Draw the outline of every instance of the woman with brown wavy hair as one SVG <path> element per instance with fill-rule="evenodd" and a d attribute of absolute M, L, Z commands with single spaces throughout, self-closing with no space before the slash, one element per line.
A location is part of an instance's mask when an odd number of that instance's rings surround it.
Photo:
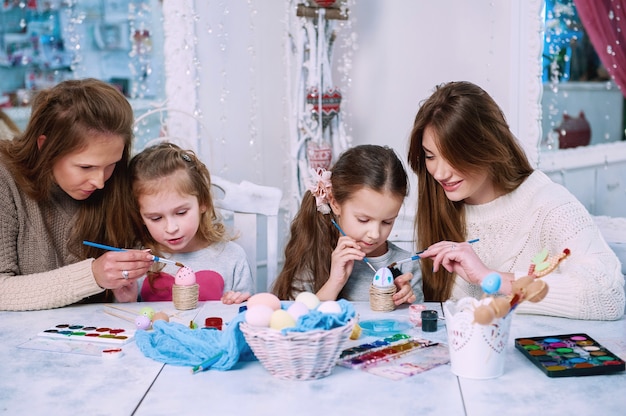
<path fill-rule="evenodd" d="M 618 319 L 624 312 L 624 281 L 616 255 L 611 251 L 585 207 L 564 187 L 551 181 L 545 174 L 532 168 L 522 148 L 510 130 L 502 111 L 496 103 L 483 89 L 469 82 L 450 82 L 437 87 L 432 95 L 423 102 L 416 116 L 410 139 L 408 158 L 409 164 L 418 177 L 417 212 L 415 224 L 418 248 L 429 247 L 422 255 L 423 286 L 426 300 L 440 301 L 468 296 L 480 298 L 483 294 L 480 284 L 483 278 L 494 271 L 502 276 L 501 294 L 508 294 L 515 279 L 527 274 L 528 266 L 535 255 L 545 249 L 553 255 L 569 249 L 571 253 L 555 272 L 543 277 L 550 289 L 545 299 L 538 303 L 524 302 L 516 309 L 520 312 L 551 315 L 582 319 Z M 477 238 L 481 241 L 471 245 L 466 241 Z"/>
<path fill-rule="evenodd" d="M 24 132 L 12 139 L 0 141 L 0 310 L 29 310 L 55 308 L 83 301 L 110 300 L 113 293 L 118 301 L 133 301 L 137 299 L 137 279 L 144 275 L 152 263 L 152 255 L 142 251 L 107 252 L 83 245 L 83 240 L 120 247 L 132 247 L 136 244 L 129 215 L 131 196 L 128 176 L 128 164 L 132 140 L 133 111 L 125 97 L 111 85 L 94 79 L 65 81 L 37 94 L 33 102 L 30 120 Z"/>

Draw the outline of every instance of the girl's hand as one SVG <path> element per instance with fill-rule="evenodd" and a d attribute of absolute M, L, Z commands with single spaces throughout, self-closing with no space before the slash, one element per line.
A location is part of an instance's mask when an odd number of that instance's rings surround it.
<path fill-rule="evenodd" d="M 116 289 L 112 290 L 116 301 L 121 303 L 130 302 L 137 302 L 138 296 L 138 285 L 136 279 L 134 281 L 126 285 Z"/>
<path fill-rule="evenodd" d="M 242 292 L 229 291 L 224 293 L 221 299 L 222 303 L 230 305 L 231 304 L 239 304 L 247 300 L 251 296 L 250 293 Z"/>
<path fill-rule="evenodd" d="M 403 303 L 411 303 L 415 302 L 416 298 L 411 285 L 411 281 L 413 277 L 412 273 L 408 272 L 399 276 L 394 279 L 394 283 L 398 290 L 393 296 L 394 304 L 397 306 Z"/>
<path fill-rule="evenodd" d="M 144 251 L 140 250 L 129 250 L 125 251 L 113 251 L 107 252 L 92 262 L 92 272 L 97 284 L 104 289 L 118 289 L 128 285 L 130 283 L 134 283 L 148 272 L 148 270 L 153 263 L 152 256 L 148 250 Z"/>
<path fill-rule="evenodd" d="M 432 245 L 420 255 L 423 258 L 431 258 L 433 261 L 433 272 L 438 271 L 440 267 L 444 267 L 447 271 L 458 275 L 468 282 L 472 284 L 480 285 L 484 277 L 492 271 L 487 267 L 483 263 L 474 251 L 471 245 L 467 242 L 456 242 L 442 241 Z"/>
<path fill-rule="evenodd" d="M 345 285 L 353 269 L 355 260 L 362 260 L 366 254 L 362 252 L 359 245 L 351 237 L 343 236 L 339 238 L 336 249 L 332 252 L 330 273 L 328 280 L 316 294 L 320 300 L 335 300 Z"/>

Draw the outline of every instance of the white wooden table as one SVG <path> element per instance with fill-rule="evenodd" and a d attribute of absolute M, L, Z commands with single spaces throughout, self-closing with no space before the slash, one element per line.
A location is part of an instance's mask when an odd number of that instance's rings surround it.
<path fill-rule="evenodd" d="M 607 415 L 622 414 L 626 406 L 626 373 L 604 376 L 552 378 L 546 376 L 513 347 L 513 338 L 584 332 L 624 358 L 626 347 L 626 319 L 612 322 L 581 321 L 539 316 L 517 315 L 513 319 L 504 376 L 489 380 L 473 380 L 457 377 L 444 365 L 402 380 L 391 380 L 361 371 L 338 367 L 326 378 L 308 381 L 287 381 L 274 378 L 257 362 L 241 362 L 229 371 L 209 371 L 192 374 L 190 368 L 167 365 L 145 358 L 133 342 L 123 345 L 123 356 L 117 359 L 103 359 L 98 351 L 56 352 L 32 348 L 41 346 L 36 333 L 60 323 L 80 323 L 133 329 L 135 324 L 104 313 L 104 304 L 76 306 L 44 311 L 22 312 L 0 312 L 0 413 L 38 415 L 56 414 L 123 415 L 207 415 L 314 415 L 318 416 L 358 414 L 429 415 L 555 414 L 564 411 Z M 202 326 L 206 317 L 221 316 L 226 322 L 238 313 L 238 305 L 227 306 L 217 302 L 205 302 L 198 309 L 182 313 L 174 319 L 185 324 L 193 319 Z M 372 312 L 366 303 L 354 303 L 362 319 L 389 318 L 407 319 L 408 309 L 404 307 L 390 313 Z M 441 320 L 438 332 L 424 334 L 418 327 L 405 332 L 440 342 L 446 342 L 445 320 Z M 176 312 L 170 302 L 158 303 L 124 304 L 127 309 L 138 310 L 145 305 L 171 313 Z M 351 342 L 356 345 L 375 338 L 370 337 Z M 441 310 L 439 304 L 430 304 L 430 308 Z"/>

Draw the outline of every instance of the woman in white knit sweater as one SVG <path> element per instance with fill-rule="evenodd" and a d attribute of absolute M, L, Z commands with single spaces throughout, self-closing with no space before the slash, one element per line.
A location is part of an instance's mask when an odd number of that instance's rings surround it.
<path fill-rule="evenodd" d="M 427 300 L 456 299 L 467 296 L 480 298 L 483 294 L 480 284 L 489 273 L 496 272 L 502 276 L 501 295 L 510 294 L 512 282 L 526 274 L 533 257 L 546 248 L 550 254 L 558 254 L 569 248 L 571 253 L 554 272 L 542 278 L 550 286 L 546 298 L 537 303 L 522 302 L 516 312 L 550 315 L 579 319 L 600 320 L 618 320 L 624 313 L 624 281 L 619 260 L 606 243 L 590 215 L 581 203 L 565 188 L 553 182 L 543 173 L 532 168 L 516 138 L 512 134 L 500 108 L 482 88 L 468 82 L 450 82 L 437 87 L 434 92 L 421 106 L 416 116 L 410 139 L 408 162 L 418 177 L 418 205 L 416 221 L 417 247 L 429 247 L 422 255 L 424 291 Z M 471 245 L 465 241 L 479 237 L 480 241 Z"/>

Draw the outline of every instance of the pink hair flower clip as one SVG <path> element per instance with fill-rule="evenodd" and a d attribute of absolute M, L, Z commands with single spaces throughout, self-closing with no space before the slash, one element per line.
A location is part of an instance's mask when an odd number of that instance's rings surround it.
<path fill-rule="evenodd" d="M 329 214 L 331 210 L 329 204 L 329 200 L 328 198 L 332 187 L 331 180 L 332 172 L 322 168 L 316 168 L 318 169 L 311 168 L 310 171 L 311 174 L 309 182 L 308 189 L 312 193 L 316 200 L 317 210 L 323 214 Z"/>

